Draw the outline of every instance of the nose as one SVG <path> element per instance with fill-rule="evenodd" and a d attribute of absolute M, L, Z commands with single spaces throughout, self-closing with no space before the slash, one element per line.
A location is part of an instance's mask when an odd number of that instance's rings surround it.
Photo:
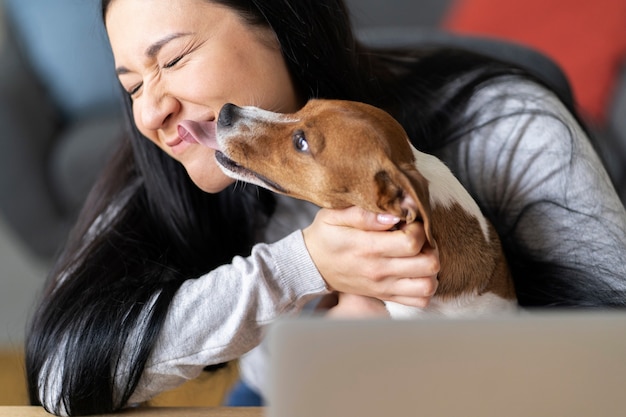
<path fill-rule="evenodd" d="M 237 113 L 240 108 L 231 103 L 224 104 L 219 113 L 217 124 L 221 127 L 230 127 L 236 119 Z"/>
<path fill-rule="evenodd" d="M 140 112 L 140 119 L 143 125 L 146 129 L 153 130 L 163 129 L 167 122 L 178 110 L 179 104 L 176 98 L 162 92 L 152 91 L 146 88 L 144 91 L 141 104 L 141 108 L 135 110 Z"/>

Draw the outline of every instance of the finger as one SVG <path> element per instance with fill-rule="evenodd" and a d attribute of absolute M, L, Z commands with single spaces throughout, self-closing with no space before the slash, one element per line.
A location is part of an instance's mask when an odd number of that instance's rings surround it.
<path fill-rule="evenodd" d="M 389 258 L 402 257 L 412 257 L 417 255 L 428 249 L 426 235 L 424 229 L 423 224 L 419 223 L 413 223 L 401 229 L 382 234 L 378 234 L 372 237 L 375 239 L 374 246 L 381 255 Z"/>
<path fill-rule="evenodd" d="M 424 252 L 432 249 L 427 243 L 426 235 L 422 224 L 415 224 L 402 230 L 388 231 L 364 231 L 356 229 L 352 229 L 353 237 L 352 242 L 359 242 L 359 254 L 365 259 L 370 259 L 377 264 L 370 266 L 374 268 L 384 267 L 385 263 L 394 258 L 401 258 L 414 257 Z M 396 276 L 408 276 L 405 274 Z"/>
<path fill-rule="evenodd" d="M 380 231 L 389 230 L 401 220 L 397 217 L 389 214 L 378 214 L 370 212 L 358 207 L 355 206 L 344 209 L 325 209 L 320 211 L 320 215 L 324 216 L 324 222 L 337 226 L 344 226 L 362 230 L 373 231 Z"/>
<path fill-rule="evenodd" d="M 415 286 L 417 295 L 411 296 L 405 293 L 392 295 L 388 296 L 384 301 L 392 302 L 418 308 L 424 308 L 428 306 L 436 291 L 437 285 L 436 280 L 424 284 L 416 287 Z"/>
<path fill-rule="evenodd" d="M 377 259 L 366 266 L 371 271 L 376 271 L 370 274 L 372 281 L 380 283 L 376 290 L 387 292 L 389 294 L 396 294 L 400 293 L 400 289 L 393 287 L 408 284 L 403 280 L 418 279 L 436 279 L 441 267 L 437 249 L 426 247 L 417 256 L 399 257 Z M 410 295 L 417 295 L 413 293 Z"/>
<path fill-rule="evenodd" d="M 393 281 L 393 283 L 385 289 L 383 297 L 385 301 L 395 301 L 399 298 L 429 298 L 435 295 L 439 285 L 439 282 L 436 274 L 428 277 L 412 278 L 404 278 Z"/>

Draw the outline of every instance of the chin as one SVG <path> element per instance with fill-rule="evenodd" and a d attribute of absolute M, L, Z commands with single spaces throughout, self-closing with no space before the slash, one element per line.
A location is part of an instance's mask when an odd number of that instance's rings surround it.
<path fill-rule="evenodd" d="M 216 194 L 222 191 L 234 182 L 233 179 L 225 175 L 223 171 L 217 166 L 214 155 L 214 151 L 206 148 L 207 152 L 195 153 L 179 161 L 184 167 L 193 183 L 200 189 L 208 193 Z"/>
<path fill-rule="evenodd" d="M 208 169 L 203 172 L 198 172 L 188 171 L 189 176 L 196 186 L 205 192 L 213 194 L 218 193 L 222 191 L 234 182 L 234 180 L 226 176 L 219 169 L 210 173 Z"/>

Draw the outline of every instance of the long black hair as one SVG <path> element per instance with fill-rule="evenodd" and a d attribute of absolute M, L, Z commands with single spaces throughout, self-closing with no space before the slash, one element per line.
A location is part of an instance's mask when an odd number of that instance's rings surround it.
<path fill-rule="evenodd" d="M 195 186 L 180 165 L 139 134 L 131 122 L 129 98 L 124 98 L 128 116 L 128 131 L 114 157 L 89 196 L 71 236 L 50 275 L 27 337 L 26 354 L 28 382 L 32 404 L 41 404 L 48 395 L 57 395 L 61 402 L 49 412 L 77 415 L 111 412 L 125 405 L 137 384 L 175 293 L 185 280 L 195 278 L 231 260 L 233 255 L 247 255 L 255 241 L 255 230 L 272 215 L 274 200 L 270 194 L 253 186 L 230 188 L 216 194 L 205 194 Z M 425 150 L 434 149 L 464 129 L 463 106 L 480 85 L 499 75 L 521 73 L 518 69 L 479 56 L 452 50 L 401 53 L 364 48 L 355 38 L 351 28 L 347 9 L 341 0 L 210 0 L 237 10 L 250 24 L 268 26 L 275 32 L 288 67 L 303 98 L 336 98 L 363 101 L 387 109 L 402 123 L 417 146 Z M 131 331 L 140 320 L 145 321 L 130 372 L 124 381 L 114 381 L 115 370 Z M 60 393 L 46 393 L 45 374 L 56 371 L 62 380 Z M 113 0 L 102 0 L 103 16 Z"/>

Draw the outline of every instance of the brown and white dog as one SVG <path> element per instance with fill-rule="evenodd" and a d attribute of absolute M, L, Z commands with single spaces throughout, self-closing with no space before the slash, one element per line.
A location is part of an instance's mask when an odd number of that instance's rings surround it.
<path fill-rule="evenodd" d="M 238 107 L 228 103 L 221 109 L 217 123 L 217 161 L 227 175 L 327 208 L 343 208 L 355 205 L 373 212 L 394 214 L 407 222 L 422 221 L 429 244 L 438 249 L 440 258 L 439 287 L 428 308 L 423 310 L 391 303 L 385 303 L 392 317 L 412 317 L 426 312 L 454 316 L 460 316 L 516 309 L 517 303 L 512 279 L 495 229 L 484 216 L 476 203 L 447 167 L 436 157 L 417 151 L 410 143 L 406 133 L 399 123 L 383 110 L 362 103 L 332 100 L 311 100 L 299 111 L 293 114 L 279 114 L 252 107 Z"/>

